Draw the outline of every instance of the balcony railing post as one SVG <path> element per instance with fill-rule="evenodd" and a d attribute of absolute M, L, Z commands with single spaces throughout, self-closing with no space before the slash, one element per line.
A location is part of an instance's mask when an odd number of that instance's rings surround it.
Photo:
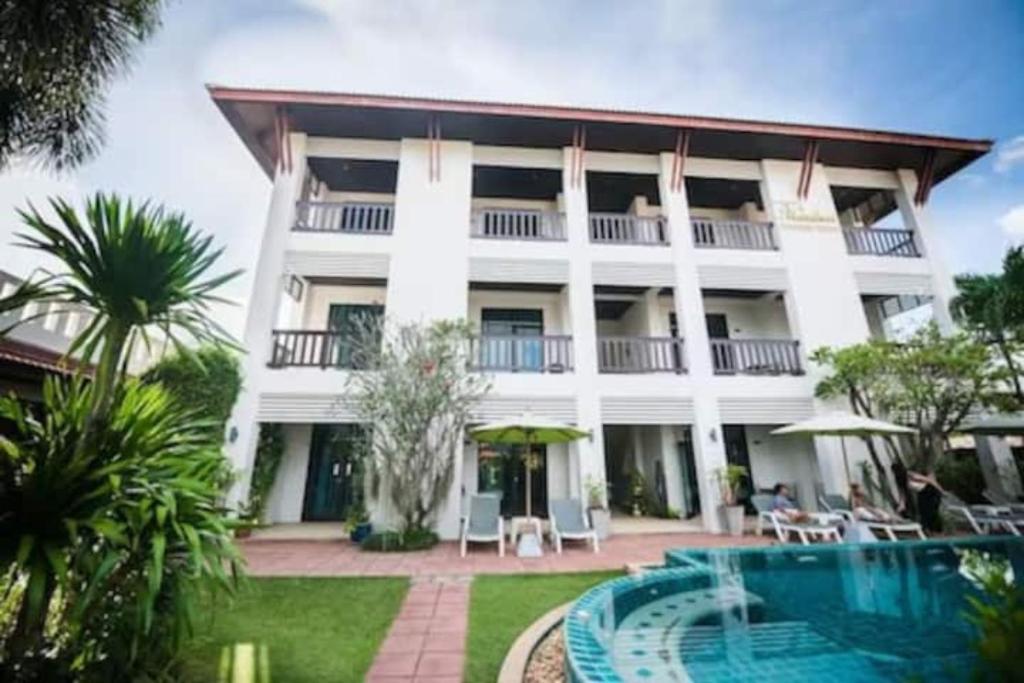
<path fill-rule="evenodd" d="M 299 201 L 296 207 L 296 220 L 294 229 L 300 231 L 323 232 L 336 232 L 371 235 L 391 234 L 393 227 L 393 203 Z"/>
<path fill-rule="evenodd" d="M 791 340 L 737 339 L 711 339 L 710 344 L 714 370 L 716 374 L 724 375 L 735 374 L 802 374 L 802 370 L 797 341 Z"/>
<path fill-rule="evenodd" d="M 727 248 L 753 250 L 776 250 L 777 246 L 775 241 L 773 224 L 768 222 L 756 222 L 724 220 L 695 219 L 691 221 L 695 246 L 702 248 Z"/>
<path fill-rule="evenodd" d="M 857 228 L 843 227 L 843 234 L 848 253 L 855 255 L 874 255 L 904 257 L 919 257 L 920 253 L 917 247 L 913 231 L 900 229 L 866 228 Z"/>

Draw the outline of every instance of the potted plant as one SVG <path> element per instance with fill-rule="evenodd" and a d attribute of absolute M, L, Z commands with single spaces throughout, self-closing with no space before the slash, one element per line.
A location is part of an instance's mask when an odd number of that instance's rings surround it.
<path fill-rule="evenodd" d="M 587 491 L 588 510 L 592 527 L 597 534 L 599 540 L 606 540 L 610 535 L 610 512 L 605 502 L 606 493 L 604 480 L 588 476 L 585 482 L 585 487 Z"/>
<path fill-rule="evenodd" d="M 367 511 L 362 504 L 354 504 L 349 509 L 346 518 L 346 528 L 349 534 L 350 540 L 354 543 L 359 544 L 372 533 L 372 528 Z"/>
<path fill-rule="evenodd" d="M 639 470 L 633 469 L 630 474 L 629 492 L 630 496 L 631 512 L 634 517 L 640 517 L 647 513 L 648 501 L 646 482 L 642 473 Z"/>
<path fill-rule="evenodd" d="M 720 508 L 724 519 L 724 526 L 732 536 L 741 536 L 743 532 L 744 508 L 738 502 L 749 472 L 746 467 L 730 464 L 715 470 L 715 477 L 720 487 L 722 504 Z"/>

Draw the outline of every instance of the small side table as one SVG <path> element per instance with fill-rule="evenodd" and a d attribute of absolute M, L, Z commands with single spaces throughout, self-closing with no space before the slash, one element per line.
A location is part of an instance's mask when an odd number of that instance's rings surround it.
<path fill-rule="evenodd" d="M 511 545 L 516 546 L 518 557 L 539 557 L 543 555 L 542 544 L 542 525 L 539 517 L 514 516 L 509 520 L 509 536 Z M 529 532 L 531 526 L 533 534 Z"/>

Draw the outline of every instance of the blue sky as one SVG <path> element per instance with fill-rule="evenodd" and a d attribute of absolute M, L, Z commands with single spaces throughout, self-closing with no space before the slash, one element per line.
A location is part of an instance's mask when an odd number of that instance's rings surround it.
<path fill-rule="evenodd" d="M 112 86 L 108 106 L 108 144 L 99 158 L 69 176 L 54 177 L 20 166 L 0 176 L 0 267 L 24 274 L 36 263 L 6 247 L 16 227 L 12 208 L 57 192 L 74 198 L 101 188 L 156 199 L 182 211 L 228 246 L 228 266 L 252 269 L 270 186 L 207 96 L 203 83 L 358 91 L 602 106 L 866 127 L 995 139 L 996 151 L 935 190 L 930 203 L 931 221 L 942 236 L 946 260 L 952 272 L 994 270 L 1007 246 L 1024 237 L 1024 1 L 752 2 L 462 2 L 268 2 L 176 2 L 167 10 L 163 29 L 142 51 L 132 72 Z M 243 277 L 230 293 L 244 300 L 250 283 Z M 241 317 L 240 308 L 225 317 L 233 327 Z"/>

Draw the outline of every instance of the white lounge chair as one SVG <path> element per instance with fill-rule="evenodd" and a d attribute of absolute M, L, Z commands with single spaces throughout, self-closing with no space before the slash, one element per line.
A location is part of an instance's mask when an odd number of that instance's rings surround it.
<path fill-rule="evenodd" d="M 1024 514 L 1024 503 L 1014 501 L 1010 499 L 1003 493 L 990 489 L 985 489 L 982 494 L 991 504 L 1000 508 L 1006 508 L 1009 513 L 1020 515 Z"/>
<path fill-rule="evenodd" d="M 750 500 L 757 513 L 756 528 L 756 534 L 760 537 L 763 533 L 765 520 L 770 525 L 774 524 L 772 513 L 773 495 L 769 494 L 753 494 Z"/>
<path fill-rule="evenodd" d="M 561 555 L 563 540 L 587 540 L 591 542 L 595 553 L 599 553 L 599 543 L 596 531 L 591 528 L 585 512 L 580 501 L 576 499 L 564 499 L 549 501 L 549 513 L 550 533 L 557 552 Z"/>
<path fill-rule="evenodd" d="M 462 527 L 460 536 L 462 557 L 466 556 L 468 542 L 487 543 L 498 542 L 499 556 L 504 558 L 505 550 L 504 522 L 500 514 L 500 498 L 492 495 L 476 495 L 471 497 L 469 515 L 462 520 Z"/>
<path fill-rule="evenodd" d="M 1021 530 L 1024 526 L 1024 515 L 1013 514 L 1010 508 L 988 505 L 968 505 L 957 497 L 947 492 L 943 497 L 943 503 L 947 510 L 962 515 L 976 534 L 989 534 L 995 532 L 1004 531 L 1016 536 L 1021 536 Z"/>
<path fill-rule="evenodd" d="M 890 540 L 894 541 L 899 540 L 898 534 L 913 534 L 923 540 L 927 538 L 920 523 L 902 518 L 894 518 L 890 520 L 877 520 L 856 518 L 852 511 L 846 499 L 839 494 L 825 494 L 819 495 L 819 502 L 824 509 L 831 513 L 839 514 L 848 522 L 861 524 L 870 529 L 872 533 L 881 532 Z"/>
<path fill-rule="evenodd" d="M 840 525 L 842 520 L 840 516 L 830 513 L 808 513 L 813 522 L 793 522 L 783 513 L 771 510 L 770 515 L 774 529 L 780 542 L 789 543 L 794 533 L 803 545 L 809 545 L 813 538 L 825 542 L 830 541 L 841 542 Z"/>

